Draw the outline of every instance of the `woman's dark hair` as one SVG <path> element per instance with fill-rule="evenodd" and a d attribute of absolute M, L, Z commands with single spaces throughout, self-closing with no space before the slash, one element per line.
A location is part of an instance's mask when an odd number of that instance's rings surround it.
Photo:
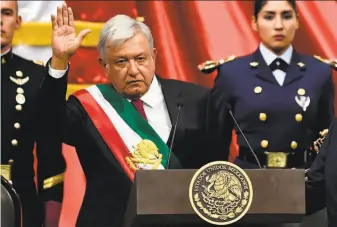
<path fill-rule="evenodd" d="M 259 13 L 260 13 L 261 9 L 267 4 L 268 0 L 255 0 L 254 7 L 254 14 L 255 18 L 257 18 Z M 287 0 L 294 10 L 296 14 L 297 12 L 296 5 L 296 1 L 294 0 Z"/>

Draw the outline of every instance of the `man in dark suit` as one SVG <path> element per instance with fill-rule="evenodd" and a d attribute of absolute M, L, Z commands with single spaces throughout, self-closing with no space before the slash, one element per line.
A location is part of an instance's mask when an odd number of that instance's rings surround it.
<path fill-rule="evenodd" d="M 16 1 L 1 1 L 1 114 L 1 175 L 11 181 L 21 200 L 23 213 L 23 226 L 26 227 L 30 226 L 34 227 L 41 226 L 42 217 L 40 213 L 42 202 L 61 201 L 62 197 L 62 183 L 55 187 L 55 182 L 59 183 L 62 182 L 62 176 L 65 166 L 61 151 L 61 143 L 55 139 L 50 137 L 46 134 L 38 133 L 41 128 L 41 111 L 43 107 L 39 101 L 39 92 L 45 73 L 45 68 L 41 62 L 27 60 L 13 53 L 12 52 L 12 42 L 15 30 L 19 28 L 21 24 L 21 18 L 18 14 L 18 6 Z M 33 165 L 34 161 L 33 151 L 35 141 L 37 146 L 36 152 L 38 161 L 38 170 L 37 174 L 38 184 L 38 192 L 34 180 L 34 169 Z M 46 184 L 44 188 L 44 180 Z"/>
<path fill-rule="evenodd" d="M 198 168 L 210 161 L 219 159 L 226 160 L 225 152 L 221 154 L 207 150 L 207 137 L 206 130 L 207 104 L 209 89 L 181 81 L 163 79 L 155 74 L 155 60 L 157 51 L 154 47 L 151 32 L 146 25 L 127 16 L 117 15 L 106 23 L 102 29 L 99 41 L 99 48 L 101 55 L 99 61 L 110 80 L 110 84 L 92 86 L 84 90 L 78 91 L 65 102 L 66 84 L 66 75 L 60 78 L 46 77 L 45 84 L 49 84 L 56 89 L 45 87 L 44 97 L 53 97 L 53 102 L 46 102 L 46 110 L 59 114 L 59 118 L 53 120 L 51 127 L 58 128 L 59 136 L 67 143 L 75 147 L 86 177 L 87 186 L 83 202 L 76 226 L 122 226 L 131 185 L 134 178 L 135 170 L 140 169 L 193 168 Z M 73 15 L 71 9 L 64 5 L 58 12 L 57 17 L 53 17 L 53 56 L 50 62 L 50 68 L 66 74 L 69 58 L 78 48 L 82 39 L 89 31 L 84 29 L 77 38 L 73 25 Z M 176 125 L 175 137 L 173 137 Z"/>
<path fill-rule="evenodd" d="M 336 163 L 337 157 L 337 119 L 335 119 L 330 126 L 328 134 L 324 141 L 323 145 L 320 149 L 319 153 L 311 167 L 308 175 L 308 179 L 306 183 L 306 204 L 307 214 L 311 214 L 326 207 L 328 215 L 328 226 L 333 227 L 337 226 L 337 167 Z M 331 66 L 337 71 L 337 66 L 336 61 L 331 61 Z"/>

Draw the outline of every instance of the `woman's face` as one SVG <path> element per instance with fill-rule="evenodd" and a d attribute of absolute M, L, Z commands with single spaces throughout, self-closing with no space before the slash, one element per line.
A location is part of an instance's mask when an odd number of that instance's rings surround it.
<path fill-rule="evenodd" d="M 252 24 L 252 28 L 257 31 L 263 44 L 269 49 L 278 54 L 282 54 L 291 44 L 294 38 L 296 31 L 299 26 L 298 19 L 296 13 L 291 5 L 288 1 L 268 1 L 262 8 L 258 14 L 257 18 L 253 17 Z"/>

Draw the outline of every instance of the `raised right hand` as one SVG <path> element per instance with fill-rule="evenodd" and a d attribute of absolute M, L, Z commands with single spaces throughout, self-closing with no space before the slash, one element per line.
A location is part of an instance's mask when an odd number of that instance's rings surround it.
<path fill-rule="evenodd" d="M 74 16 L 72 11 L 70 7 L 67 7 L 67 4 L 63 3 L 62 7 L 57 7 L 57 16 L 51 15 L 52 27 L 52 39 L 51 43 L 53 52 L 52 64 L 52 68 L 57 69 L 65 69 L 68 63 L 69 58 L 75 53 L 80 46 L 84 37 L 92 30 L 88 29 L 82 30 L 76 37 L 76 33 L 74 23 Z"/>

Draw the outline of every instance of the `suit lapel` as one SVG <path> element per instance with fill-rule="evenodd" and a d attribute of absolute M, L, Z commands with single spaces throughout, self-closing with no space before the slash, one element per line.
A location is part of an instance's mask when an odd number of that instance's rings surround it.
<path fill-rule="evenodd" d="M 165 101 L 168 111 L 170 118 L 171 124 L 172 126 L 169 138 L 167 144 L 170 148 L 172 140 L 174 125 L 177 121 L 178 109 L 178 104 L 185 106 L 184 101 L 182 97 L 183 96 L 181 88 L 176 86 L 178 83 L 173 84 L 169 81 L 161 78 L 157 76 L 159 82 L 160 82 Z M 179 118 L 177 126 L 172 150 L 176 152 L 175 148 L 179 143 L 180 140 L 184 137 L 185 125 L 184 126 L 185 111 L 184 107 L 181 107 L 180 110 Z M 179 160 L 176 159 L 175 155 L 171 155 L 171 164 L 169 168 L 179 168 L 180 166 Z"/>
<path fill-rule="evenodd" d="M 267 81 L 274 84 L 279 85 L 272 72 L 270 68 L 266 63 L 259 49 L 258 49 L 254 52 L 253 57 L 253 62 L 257 62 L 258 63 L 258 67 L 256 67 L 256 76 L 261 79 L 265 81 Z"/>
<path fill-rule="evenodd" d="M 300 63 L 300 56 L 294 49 L 292 56 L 291 62 L 286 74 L 285 80 L 283 86 L 285 86 L 291 83 L 296 80 L 301 78 L 304 74 L 305 68 L 304 66 L 300 67 L 298 64 Z"/>
<path fill-rule="evenodd" d="M 167 80 L 157 77 L 161 85 L 162 90 L 170 118 L 173 130 L 174 124 L 176 121 L 178 111 L 177 104 L 181 103 L 183 101 L 181 97 L 182 97 L 182 92 L 180 89 L 180 87 L 173 87 L 171 83 Z M 182 111 L 180 113 L 180 117 L 178 118 L 182 117 Z M 179 122 L 181 122 L 180 119 Z"/>

